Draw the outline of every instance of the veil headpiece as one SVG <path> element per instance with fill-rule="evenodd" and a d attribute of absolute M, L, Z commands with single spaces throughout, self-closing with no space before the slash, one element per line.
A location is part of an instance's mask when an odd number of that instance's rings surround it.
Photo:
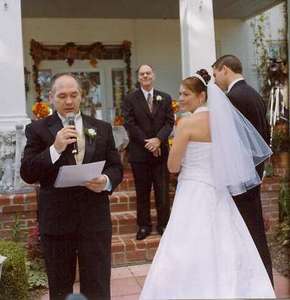
<path fill-rule="evenodd" d="M 193 75 L 192 76 L 192 77 L 196 77 L 197 78 L 206 86 L 208 86 L 208 85 L 202 76 L 196 73 Z"/>
<path fill-rule="evenodd" d="M 256 171 L 255 167 L 266 159 L 273 153 L 262 137 L 251 123 L 232 105 L 230 101 L 220 88 L 215 84 L 210 83 L 207 87 L 208 99 L 208 107 L 210 115 L 210 124 L 212 144 L 213 176 L 217 190 L 228 190 L 231 195 L 237 195 L 245 192 L 261 183 L 261 179 Z"/>

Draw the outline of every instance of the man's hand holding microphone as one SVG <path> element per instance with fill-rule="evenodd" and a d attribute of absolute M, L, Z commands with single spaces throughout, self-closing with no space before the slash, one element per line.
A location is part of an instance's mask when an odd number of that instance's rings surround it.
<path fill-rule="evenodd" d="M 72 152 L 73 154 L 77 154 L 78 153 L 77 142 L 77 138 L 78 134 L 76 129 L 75 127 L 75 123 L 74 119 L 75 117 L 74 113 L 68 113 L 66 116 L 67 121 L 68 125 L 57 132 L 56 138 L 55 139 L 54 146 L 57 152 L 60 154 L 66 149 L 67 145 L 72 144 L 73 144 L 73 148 Z"/>
<path fill-rule="evenodd" d="M 58 132 L 55 139 L 54 146 L 57 152 L 60 154 L 66 149 L 67 145 L 78 142 L 77 141 L 77 132 L 74 126 L 70 125 L 66 126 L 68 127 L 65 127 L 58 131 Z"/>
<path fill-rule="evenodd" d="M 77 141 L 78 133 L 75 127 L 75 114 L 73 113 L 68 113 L 66 116 L 66 120 L 68 125 L 63 128 L 57 132 L 57 133 L 54 144 L 55 150 L 60 154 L 64 151 L 69 144 L 73 144 L 72 150 L 72 154 L 74 155 L 78 154 L 78 150 Z M 106 187 L 108 178 L 103 175 L 101 175 L 96 178 L 94 178 L 91 180 L 85 183 L 85 186 L 89 189 L 94 192 L 103 192 Z"/>

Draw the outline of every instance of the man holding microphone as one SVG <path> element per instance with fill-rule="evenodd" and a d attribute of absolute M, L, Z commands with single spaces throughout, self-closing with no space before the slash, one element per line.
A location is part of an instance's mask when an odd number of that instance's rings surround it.
<path fill-rule="evenodd" d="M 109 201 L 108 197 L 122 180 L 123 172 L 119 154 L 115 147 L 111 126 L 107 123 L 81 114 L 79 109 L 81 100 L 81 86 L 78 80 L 74 75 L 67 73 L 55 75 L 51 82 L 50 100 L 56 110 L 53 115 L 27 125 L 26 130 L 27 143 L 25 147 L 21 167 L 21 177 L 28 183 L 40 182 L 39 201 L 39 225 L 49 283 L 50 299 L 64 299 L 69 294 L 73 292 L 73 285 L 75 278 L 76 261 L 78 257 L 80 276 L 80 291 L 89 299 L 110 299 L 111 240 L 112 232 Z M 55 188 L 54 184 L 60 167 L 66 165 L 88 163 L 106 160 L 102 175 L 85 183 L 85 186 L 76 186 L 68 188 Z M 94 135 L 85 134 L 94 132 Z"/>

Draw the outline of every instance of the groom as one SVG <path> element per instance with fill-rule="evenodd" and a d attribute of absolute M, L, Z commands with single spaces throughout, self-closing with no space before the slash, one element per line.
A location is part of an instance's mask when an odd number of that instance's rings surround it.
<path fill-rule="evenodd" d="M 268 144 L 270 139 L 269 128 L 266 116 L 266 106 L 262 98 L 257 91 L 247 84 L 242 74 L 242 65 L 239 59 L 233 55 L 226 55 L 221 57 L 212 65 L 213 69 L 213 74 L 216 83 L 221 89 L 225 91 L 232 104 L 248 119 L 261 135 Z M 244 220 L 255 243 L 272 283 L 273 285 L 273 279 L 271 258 L 267 244 L 264 226 L 260 192 L 260 185 L 250 190 L 243 194 L 233 197 L 234 200 Z M 261 179 L 263 175 L 264 165 L 260 163 L 256 168 L 256 169 Z"/>

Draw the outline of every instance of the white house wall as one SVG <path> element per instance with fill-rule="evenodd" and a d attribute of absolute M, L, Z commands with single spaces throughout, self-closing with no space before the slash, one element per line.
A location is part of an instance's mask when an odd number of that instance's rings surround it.
<path fill-rule="evenodd" d="M 132 54 L 131 61 L 133 80 L 135 82 L 135 75 L 134 71 L 139 64 L 144 63 L 152 64 L 155 69 L 157 77 L 156 83 L 156 87 L 169 93 L 175 98 L 178 96 L 179 85 L 181 78 L 181 57 L 180 34 L 180 20 L 140 19 L 64 19 L 60 18 L 54 19 L 24 18 L 23 23 L 24 57 L 26 67 L 31 71 L 32 69 L 32 60 L 29 53 L 30 45 L 30 40 L 34 39 L 45 44 L 63 44 L 69 42 L 73 42 L 81 44 L 88 44 L 95 41 L 99 41 L 105 44 L 116 43 L 120 43 L 124 40 L 128 40 L 132 42 Z M 251 29 L 247 22 L 236 20 L 215 20 L 215 30 L 217 45 L 217 56 L 229 53 L 232 53 L 240 57 L 244 67 L 244 74 L 248 81 L 256 87 L 256 76 L 254 63 L 254 53 L 253 46 L 250 40 Z M 27 109 L 28 114 L 31 114 L 31 105 L 34 99 L 34 95 L 30 94 Z M 106 96 L 111 97 L 109 90 Z"/>
<path fill-rule="evenodd" d="M 88 44 L 95 41 L 99 41 L 105 44 L 120 43 L 125 40 L 132 41 L 132 54 L 131 61 L 133 80 L 135 83 L 135 71 L 137 66 L 142 63 L 150 63 L 155 69 L 157 77 L 156 82 L 156 87 L 165 91 L 175 97 L 178 95 L 178 90 L 181 77 L 181 66 L 180 35 L 179 20 L 155 20 L 103 19 L 38 19 L 23 19 L 24 59 L 28 70 L 32 71 L 32 60 L 29 53 L 30 45 L 30 40 L 34 39 L 45 44 L 63 44 L 69 42 L 73 42 L 81 44 Z M 30 95 L 27 105 L 28 114 L 30 114 L 31 106 L 33 102 L 34 95 Z M 45 67 L 45 63 L 39 67 Z"/>
<path fill-rule="evenodd" d="M 217 19 L 219 20 L 215 20 L 215 24 L 216 40 L 218 45 L 220 45 L 220 49 L 217 49 L 217 56 L 222 55 L 229 54 L 233 54 L 239 57 L 243 65 L 244 69 L 244 76 L 250 80 L 251 76 L 251 70 L 249 62 L 249 57 L 251 50 L 251 46 L 248 42 L 249 29 L 247 25 L 244 21 L 240 20 L 233 19 L 221 20 Z"/>

